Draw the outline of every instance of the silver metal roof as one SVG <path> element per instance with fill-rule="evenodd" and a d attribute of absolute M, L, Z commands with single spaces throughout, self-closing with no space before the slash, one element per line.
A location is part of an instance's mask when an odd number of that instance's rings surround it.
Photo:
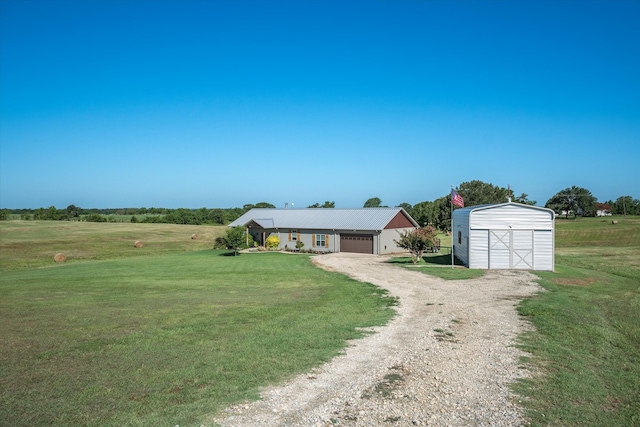
<path fill-rule="evenodd" d="M 291 209 L 270 209 L 254 208 L 244 214 L 236 220 L 232 222 L 229 226 L 247 225 L 249 222 L 253 221 L 265 229 L 319 229 L 342 230 L 383 230 L 399 212 L 403 212 L 414 226 L 419 226 L 403 208 L 369 208 L 347 209 L 321 208 Z"/>
<path fill-rule="evenodd" d="M 533 205 L 529 205 L 515 202 L 503 202 L 505 203 L 489 204 L 484 204 L 455 209 L 454 212 L 465 213 L 480 210 L 497 208 L 505 206 L 515 206 L 523 208 L 549 212 L 552 213 L 554 212 L 550 209 Z"/>

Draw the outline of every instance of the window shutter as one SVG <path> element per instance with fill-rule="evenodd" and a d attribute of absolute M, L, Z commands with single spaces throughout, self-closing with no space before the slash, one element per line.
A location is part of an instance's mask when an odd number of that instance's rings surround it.
<path fill-rule="evenodd" d="M 325 236 L 325 247 L 328 248 L 329 246 L 329 236 L 327 233 Z"/>
<path fill-rule="evenodd" d="M 288 236 L 288 241 L 292 241 L 292 235 L 291 231 L 289 231 Z"/>
<path fill-rule="evenodd" d="M 316 235 L 314 234 L 312 234 L 312 246 L 316 246 Z"/>

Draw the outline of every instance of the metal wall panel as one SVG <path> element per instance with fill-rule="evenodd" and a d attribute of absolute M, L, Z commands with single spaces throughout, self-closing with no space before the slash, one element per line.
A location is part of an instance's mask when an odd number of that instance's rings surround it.
<path fill-rule="evenodd" d="M 469 241 L 468 245 L 469 249 L 469 253 L 468 262 L 465 262 L 470 268 L 489 269 L 489 230 L 470 230 L 469 235 Z"/>
<path fill-rule="evenodd" d="M 554 271 L 554 252 L 553 231 L 549 230 L 534 230 L 534 268 L 538 270 Z"/>

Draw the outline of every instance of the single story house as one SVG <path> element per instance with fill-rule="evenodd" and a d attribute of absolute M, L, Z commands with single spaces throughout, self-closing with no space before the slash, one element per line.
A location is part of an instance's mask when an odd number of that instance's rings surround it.
<path fill-rule="evenodd" d="M 274 209 L 254 208 L 244 214 L 228 226 L 244 226 L 259 245 L 264 245 L 268 236 L 275 235 L 280 239 L 280 249 L 295 249 L 298 240 L 304 244 L 303 249 L 309 249 L 320 252 L 350 252 L 374 254 L 387 254 L 404 251 L 393 241 L 399 238 L 400 233 L 406 230 L 416 230 L 420 225 L 402 208 L 370 208 L 348 209 L 318 208 L 296 209 Z"/>
<path fill-rule="evenodd" d="M 554 212 L 550 209 L 517 203 L 508 203 L 473 206 L 454 210 L 453 214 L 452 235 L 454 255 L 470 268 L 493 269 L 517 269 L 554 271 Z"/>

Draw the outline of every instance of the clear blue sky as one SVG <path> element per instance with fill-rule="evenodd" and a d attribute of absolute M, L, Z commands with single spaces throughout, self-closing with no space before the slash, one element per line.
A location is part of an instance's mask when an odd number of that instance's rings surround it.
<path fill-rule="evenodd" d="M 601 202 L 627 194 L 640 199 L 640 1 L 286 1 L 0 0 L 0 208 L 79 207 L 233 207 L 265 200 L 282 208 L 287 201 L 301 207 L 331 199 L 339 207 L 359 207 L 372 196 L 389 206 L 433 200 L 449 193 L 450 186 L 476 179 L 526 193 L 541 206 L 556 192 L 573 185 L 589 189 Z"/>

